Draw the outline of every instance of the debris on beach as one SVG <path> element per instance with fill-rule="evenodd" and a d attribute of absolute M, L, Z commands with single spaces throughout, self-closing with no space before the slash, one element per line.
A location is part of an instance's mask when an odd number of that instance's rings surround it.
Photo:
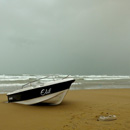
<path fill-rule="evenodd" d="M 117 120 L 117 119 L 116 115 L 112 115 L 104 116 L 102 115 L 98 117 L 97 121 L 110 121 Z"/>

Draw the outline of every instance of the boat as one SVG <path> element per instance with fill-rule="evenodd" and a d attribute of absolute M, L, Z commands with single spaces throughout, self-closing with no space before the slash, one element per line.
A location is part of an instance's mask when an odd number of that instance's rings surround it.
<path fill-rule="evenodd" d="M 22 86 L 22 88 L 18 90 L 16 90 L 12 92 L 7 93 L 8 103 L 15 103 L 27 105 L 31 105 L 39 103 L 47 103 L 51 105 L 56 105 L 60 104 L 63 100 L 69 89 L 71 85 L 75 80 L 76 79 L 70 78 L 66 78 L 64 79 L 60 79 L 55 81 L 45 82 L 47 83 L 39 82 L 42 79 L 34 81 L 33 81 L 26 84 Z"/>

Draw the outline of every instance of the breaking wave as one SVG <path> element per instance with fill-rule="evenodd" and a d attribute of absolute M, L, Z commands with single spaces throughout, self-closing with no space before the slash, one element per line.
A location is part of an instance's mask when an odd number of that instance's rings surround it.
<path fill-rule="evenodd" d="M 47 82 L 56 80 L 61 79 L 66 77 L 70 77 L 76 79 L 76 82 L 73 83 L 71 87 L 71 89 L 75 90 L 76 89 L 94 89 L 117 88 L 130 88 L 130 76 L 121 76 L 111 75 L 113 76 L 105 75 L 68 75 L 70 76 L 66 75 L 59 74 L 53 75 L 34 75 L 25 74 L 21 75 L 0 75 L 0 93 L 3 93 L 13 91 L 22 87 L 22 85 L 26 84 L 28 82 L 36 80 L 40 78 L 44 78 L 42 80 L 43 82 Z M 121 80 L 123 81 L 120 81 Z M 125 80 L 127 81 L 124 81 Z"/>

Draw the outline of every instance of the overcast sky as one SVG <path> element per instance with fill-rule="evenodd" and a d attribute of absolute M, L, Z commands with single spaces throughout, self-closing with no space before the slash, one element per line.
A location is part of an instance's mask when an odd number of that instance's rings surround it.
<path fill-rule="evenodd" d="M 24 73 L 33 74 L 84 74 L 88 75 L 93 74 L 97 75 L 101 74 L 114 75 L 130 75 L 130 0 L 0 0 L 0 74 L 26 74 Z"/>

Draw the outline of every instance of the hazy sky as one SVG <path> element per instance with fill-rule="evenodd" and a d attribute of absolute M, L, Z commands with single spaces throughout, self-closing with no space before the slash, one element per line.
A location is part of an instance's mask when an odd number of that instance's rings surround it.
<path fill-rule="evenodd" d="M 0 74 L 21 74 L 25 73 L 34 74 L 84 74 L 88 75 L 93 74 L 124 75 L 130 75 L 130 0 L 0 0 Z"/>

